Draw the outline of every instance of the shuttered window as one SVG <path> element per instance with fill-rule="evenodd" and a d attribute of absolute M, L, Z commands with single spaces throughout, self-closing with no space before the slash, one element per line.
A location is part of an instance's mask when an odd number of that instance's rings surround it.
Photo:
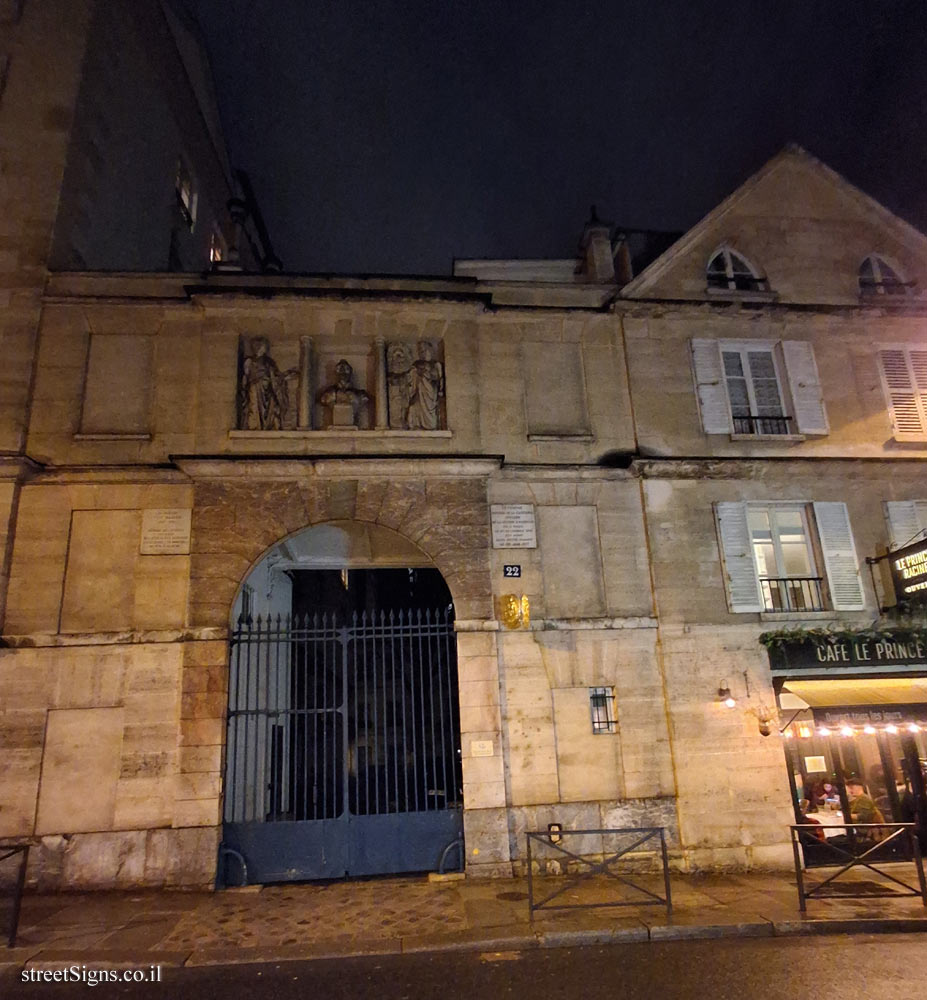
<path fill-rule="evenodd" d="M 890 414 L 895 439 L 901 441 L 927 441 L 927 350 L 914 350 L 903 347 L 887 347 L 879 350 L 879 355 L 883 387 Z"/>
<path fill-rule="evenodd" d="M 726 586 L 730 610 L 734 612 L 758 612 L 764 610 L 764 604 L 759 585 L 757 569 L 755 564 L 746 504 L 741 502 L 720 502 L 715 505 L 716 516 L 725 572 Z"/>
<path fill-rule="evenodd" d="M 801 433 L 815 435 L 827 434 L 829 429 L 812 344 L 803 341 L 741 342 L 724 340 L 692 339 L 691 354 L 701 421 L 704 432 L 763 436 Z"/>
<path fill-rule="evenodd" d="M 858 568 L 855 547 L 846 505 L 840 502 L 815 502 L 813 506 L 834 609 L 849 611 L 866 609 Z"/>
<path fill-rule="evenodd" d="M 845 504 L 837 502 L 802 503 L 794 502 L 754 503 L 723 502 L 715 505 L 730 610 L 736 612 L 806 612 L 823 610 L 825 606 L 838 610 L 864 610 L 865 603 L 849 518 Z M 824 571 L 817 566 L 813 541 L 814 525 Z M 822 584 L 825 574 L 830 598 L 828 604 Z"/>
<path fill-rule="evenodd" d="M 897 549 L 921 539 L 927 534 L 927 500 L 917 500 L 915 501 L 885 501 L 884 508 L 888 531 L 890 549 Z"/>

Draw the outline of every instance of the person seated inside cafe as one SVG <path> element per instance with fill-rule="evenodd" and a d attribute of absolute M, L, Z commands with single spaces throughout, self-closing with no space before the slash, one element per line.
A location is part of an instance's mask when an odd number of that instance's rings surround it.
<path fill-rule="evenodd" d="M 809 804 L 809 800 L 804 798 L 800 800 L 800 805 L 799 824 L 814 826 L 815 829 L 799 831 L 799 841 L 806 844 L 813 844 L 827 840 L 822 826 L 819 820 L 808 814 Z"/>
<path fill-rule="evenodd" d="M 852 823 L 865 824 L 881 824 L 885 822 L 884 816 L 873 800 L 866 792 L 865 787 L 859 777 L 849 777 L 846 784 Z M 882 831 L 874 828 L 855 830 L 857 840 L 878 841 L 882 839 Z"/>

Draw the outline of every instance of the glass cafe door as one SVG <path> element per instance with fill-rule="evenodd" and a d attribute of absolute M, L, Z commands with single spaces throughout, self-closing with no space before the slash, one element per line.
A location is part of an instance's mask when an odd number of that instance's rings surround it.
<path fill-rule="evenodd" d="M 862 783 L 864 794 L 871 798 L 885 822 L 920 822 L 921 851 L 927 852 L 927 729 L 916 723 L 901 723 L 897 725 L 853 727 L 849 726 L 829 727 L 814 724 L 811 709 L 797 713 L 792 710 L 780 711 L 780 723 L 789 771 L 796 822 L 800 822 L 803 813 L 822 825 L 825 837 L 845 834 L 846 830 L 837 825 L 850 821 L 850 793 L 847 786 L 854 778 Z"/>

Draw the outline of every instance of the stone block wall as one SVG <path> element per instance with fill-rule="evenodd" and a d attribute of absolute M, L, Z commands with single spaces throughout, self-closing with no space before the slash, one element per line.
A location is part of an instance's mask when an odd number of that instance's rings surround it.
<path fill-rule="evenodd" d="M 0 737 L 6 762 L 0 811 L 0 838 L 29 838 L 35 846 L 30 859 L 30 880 L 42 887 L 123 887 L 146 884 L 209 885 L 215 865 L 217 789 L 214 776 L 221 763 L 221 729 L 214 750 L 178 745 L 178 732 L 184 735 L 183 713 L 190 710 L 181 695 L 181 674 L 186 659 L 202 659 L 202 654 L 185 654 L 186 646 L 201 647 L 210 643 L 156 642 L 92 642 L 89 638 L 75 644 L 63 642 L 43 647 L 24 646 L 0 651 Z M 200 797 L 211 792 L 213 812 L 199 806 Z"/>
<path fill-rule="evenodd" d="M 633 394 L 636 428 L 643 455 L 778 458 L 860 457 L 864 458 L 923 457 L 927 451 L 923 443 L 893 441 L 891 419 L 880 376 L 878 350 L 880 345 L 903 345 L 917 350 L 922 343 L 923 319 L 915 313 L 884 314 L 865 309 L 810 313 L 786 310 L 747 310 L 704 303 L 663 307 L 657 315 L 626 315 L 622 320 L 628 343 L 629 375 Z M 830 432 L 803 438 L 732 439 L 730 434 L 706 434 L 702 428 L 690 349 L 692 338 L 738 341 L 805 341 L 812 345 Z M 786 372 L 779 371 L 782 392 L 787 392 Z"/>

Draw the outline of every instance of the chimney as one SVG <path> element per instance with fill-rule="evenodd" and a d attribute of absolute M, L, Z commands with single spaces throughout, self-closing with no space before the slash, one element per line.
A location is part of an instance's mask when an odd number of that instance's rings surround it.
<path fill-rule="evenodd" d="M 598 219 L 594 204 L 590 211 L 590 217 L 585 225 L 580 247 L 583 259 L 581 271 L 587 281 L 594 283 L 611 284 L 615 282 L 615 269 L 612 253 L 610 234 L 610 225 Z"/>
<path fill-rule="evenodd" d="M 630 282 L 633 277 L 633 269 L 630 251 L 627 238 L 624 233 L 619 233 L 616 237 L 613 253 L 613 258 L 617 284 L 622 287 Z"/>

